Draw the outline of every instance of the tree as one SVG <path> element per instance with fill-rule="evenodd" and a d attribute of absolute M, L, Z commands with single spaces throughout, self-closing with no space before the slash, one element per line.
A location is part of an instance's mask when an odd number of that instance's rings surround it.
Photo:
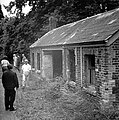
<path fill-rule="evenodd" d="M 4 18 L 1 5 L 0 3 L 0 21 L 3 17 Z"/>
<path fill-rule="evenodd" d="M 26 53 L 26 55 L 29 51 L 29 47 L 33 42 L 35 38 L 34 39 L 33 29 L 30 27 L 32 27 L 31 23 L 24 19 L 16 18 L 17 17 L 13 17 L 11 18 L 7 18 L 3 20 L 2 21 L 1 23 L 3 34 L 0 40 L 1 44 L 2 44 L 4 49 L 3 50 L 3 54 L 6 54 L 11 62 L 12 60 L 12 56 L 15 51 L 15 53 L 18 52 L 19 54 Z"/>
<path fill-rule="evenodd" d="M 10 18 L 5 18 L 0 24 L 1 28 L 0 28 L 3 32 L 3 33 L 0 37 L 0 41 L 4 49 L 3 48 L 4 53 L 9 55 L 10 59 L 11 59 L 12 54 L 15 52 L 23 53 L 28 54 L 29 52 L 29 46 L 39 38 L 44 35 L 44 34 L 50 30 L 49 21 L 51 17 L 55 20 L 55 24 L 54 26 L 58 27 L 63 25 L 69 23 L 88 17 L 96 14 L 110 10 L 118 7 L 119 5 L 119 1 L 117 0 L 15 0 L 13 3 L 13 1 L 7 6 L 5 6 L 8 12 L 13 13 L 15 12 L 11 8 L 16 7 L 15 11 L 17 12 L 16 17 Z M 23 14 L 22 10 L 26 3 L 28 4 L 32 7 L 30 12 L 27 15 Z"/>
<path fill-rule="evenodd" d="M 4 18 L 1 6 L 0 4 L 0 21 L 3 19 Z M 0 24 L 0 40 L 3 34 L 2 26 L 1 21 Z M 3 52 L 3 47 L 1 43 L 0 48 L 0 54 L 4 53 Z"/>

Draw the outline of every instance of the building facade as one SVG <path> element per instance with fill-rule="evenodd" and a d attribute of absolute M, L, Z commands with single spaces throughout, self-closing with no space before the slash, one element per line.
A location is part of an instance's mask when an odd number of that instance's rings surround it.
<path fill-rule="evenodd" d="M 79 87 L 86 90 L 92 94 L 97 95 L 104 99 L 108 101 L 114 101 L 118 100 L 119 77 L 119 33 L 118 29 L 119 24 L 119 20 L 117 17 L 119 14 L 119 9 L 116 9 L 111 11 L 94 16 L 69 24 L 63 26 L 59 28 L 54 29 L 50 31 L 45 35 L 39 39 L 34 44 L 30 46 L 31 64 L 33 69 L 38 70 L 42 71 L 41 72 L 42 77 L 44 77 L 48 79 L 52 79 L 56 77 L 61 76 L 69 81 L 75 81 Z"/>

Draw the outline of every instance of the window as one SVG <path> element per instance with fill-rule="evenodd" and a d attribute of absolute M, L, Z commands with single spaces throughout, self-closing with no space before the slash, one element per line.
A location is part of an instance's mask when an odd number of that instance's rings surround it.
<path fill-rule="evenodd" d="M 34 53 L 32 53 L 32 68 L 35 68 L 34 57 Z"/>
<path fill-rule="evenodd" d="M 37 53 L 37 69 L 40 70 L 40 53 Z"/>

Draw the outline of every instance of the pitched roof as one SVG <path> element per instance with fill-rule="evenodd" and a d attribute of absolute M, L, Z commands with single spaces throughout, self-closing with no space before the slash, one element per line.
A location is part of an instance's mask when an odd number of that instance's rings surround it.
<path fill-rule="evenodd" d="M 106 40 L 111 36 L 117 31 L 118 31 L 119 27 L 119 8 L 104 13 L 98 14 L 94 16 L 83 19 L 69 24 L 67 24 L 58 28 L 54 29 L 50 31 L 40 38 L 34 43 L 29 47 L 33 48 L 32 47 L 44 46 L 61 45 L 72 44 L 76 43 L 80 43 L 95 42 L 102 41 Z"/>

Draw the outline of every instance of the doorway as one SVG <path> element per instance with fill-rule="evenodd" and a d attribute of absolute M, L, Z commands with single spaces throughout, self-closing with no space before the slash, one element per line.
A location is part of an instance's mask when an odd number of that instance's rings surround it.
<path fill-rule="evenodd" d="M 61 76 L 62 76 L 62 51 L 60 50 L 53 50 L 52 52 L 52 56 L 53 70 L 53 78 L 55 78 Z"/>
<path fill-rule="evenodd" d="M 69 79 L 72 81 L 76 81 L 76 75 L 75 71 L 76 73 L 75 66 L 75 53 L 74 49 L 69 49 L 69 57 L 68 61 L 69 65 L 69 72 L 70 70 Z"/>
<path fill-rule="evenodd" d="M 43 67 L 44 73 L 47 78 L 51 78 L 49 79 L 55 78 L 60 76 L 61 78 L 62 74 L 62 50 L 44 50 L 43 63 Z"/>
<path fill-rule="evenodd" d="M 84 67 L 85 77 L 85 87 L 88 87 L 90 85 L 94 85 L 95 83 L 95 55 L 92 55 L 88 54 L 90 55 L 85 55 L 84 58 L 84 65 L 85 69 Z"/>

